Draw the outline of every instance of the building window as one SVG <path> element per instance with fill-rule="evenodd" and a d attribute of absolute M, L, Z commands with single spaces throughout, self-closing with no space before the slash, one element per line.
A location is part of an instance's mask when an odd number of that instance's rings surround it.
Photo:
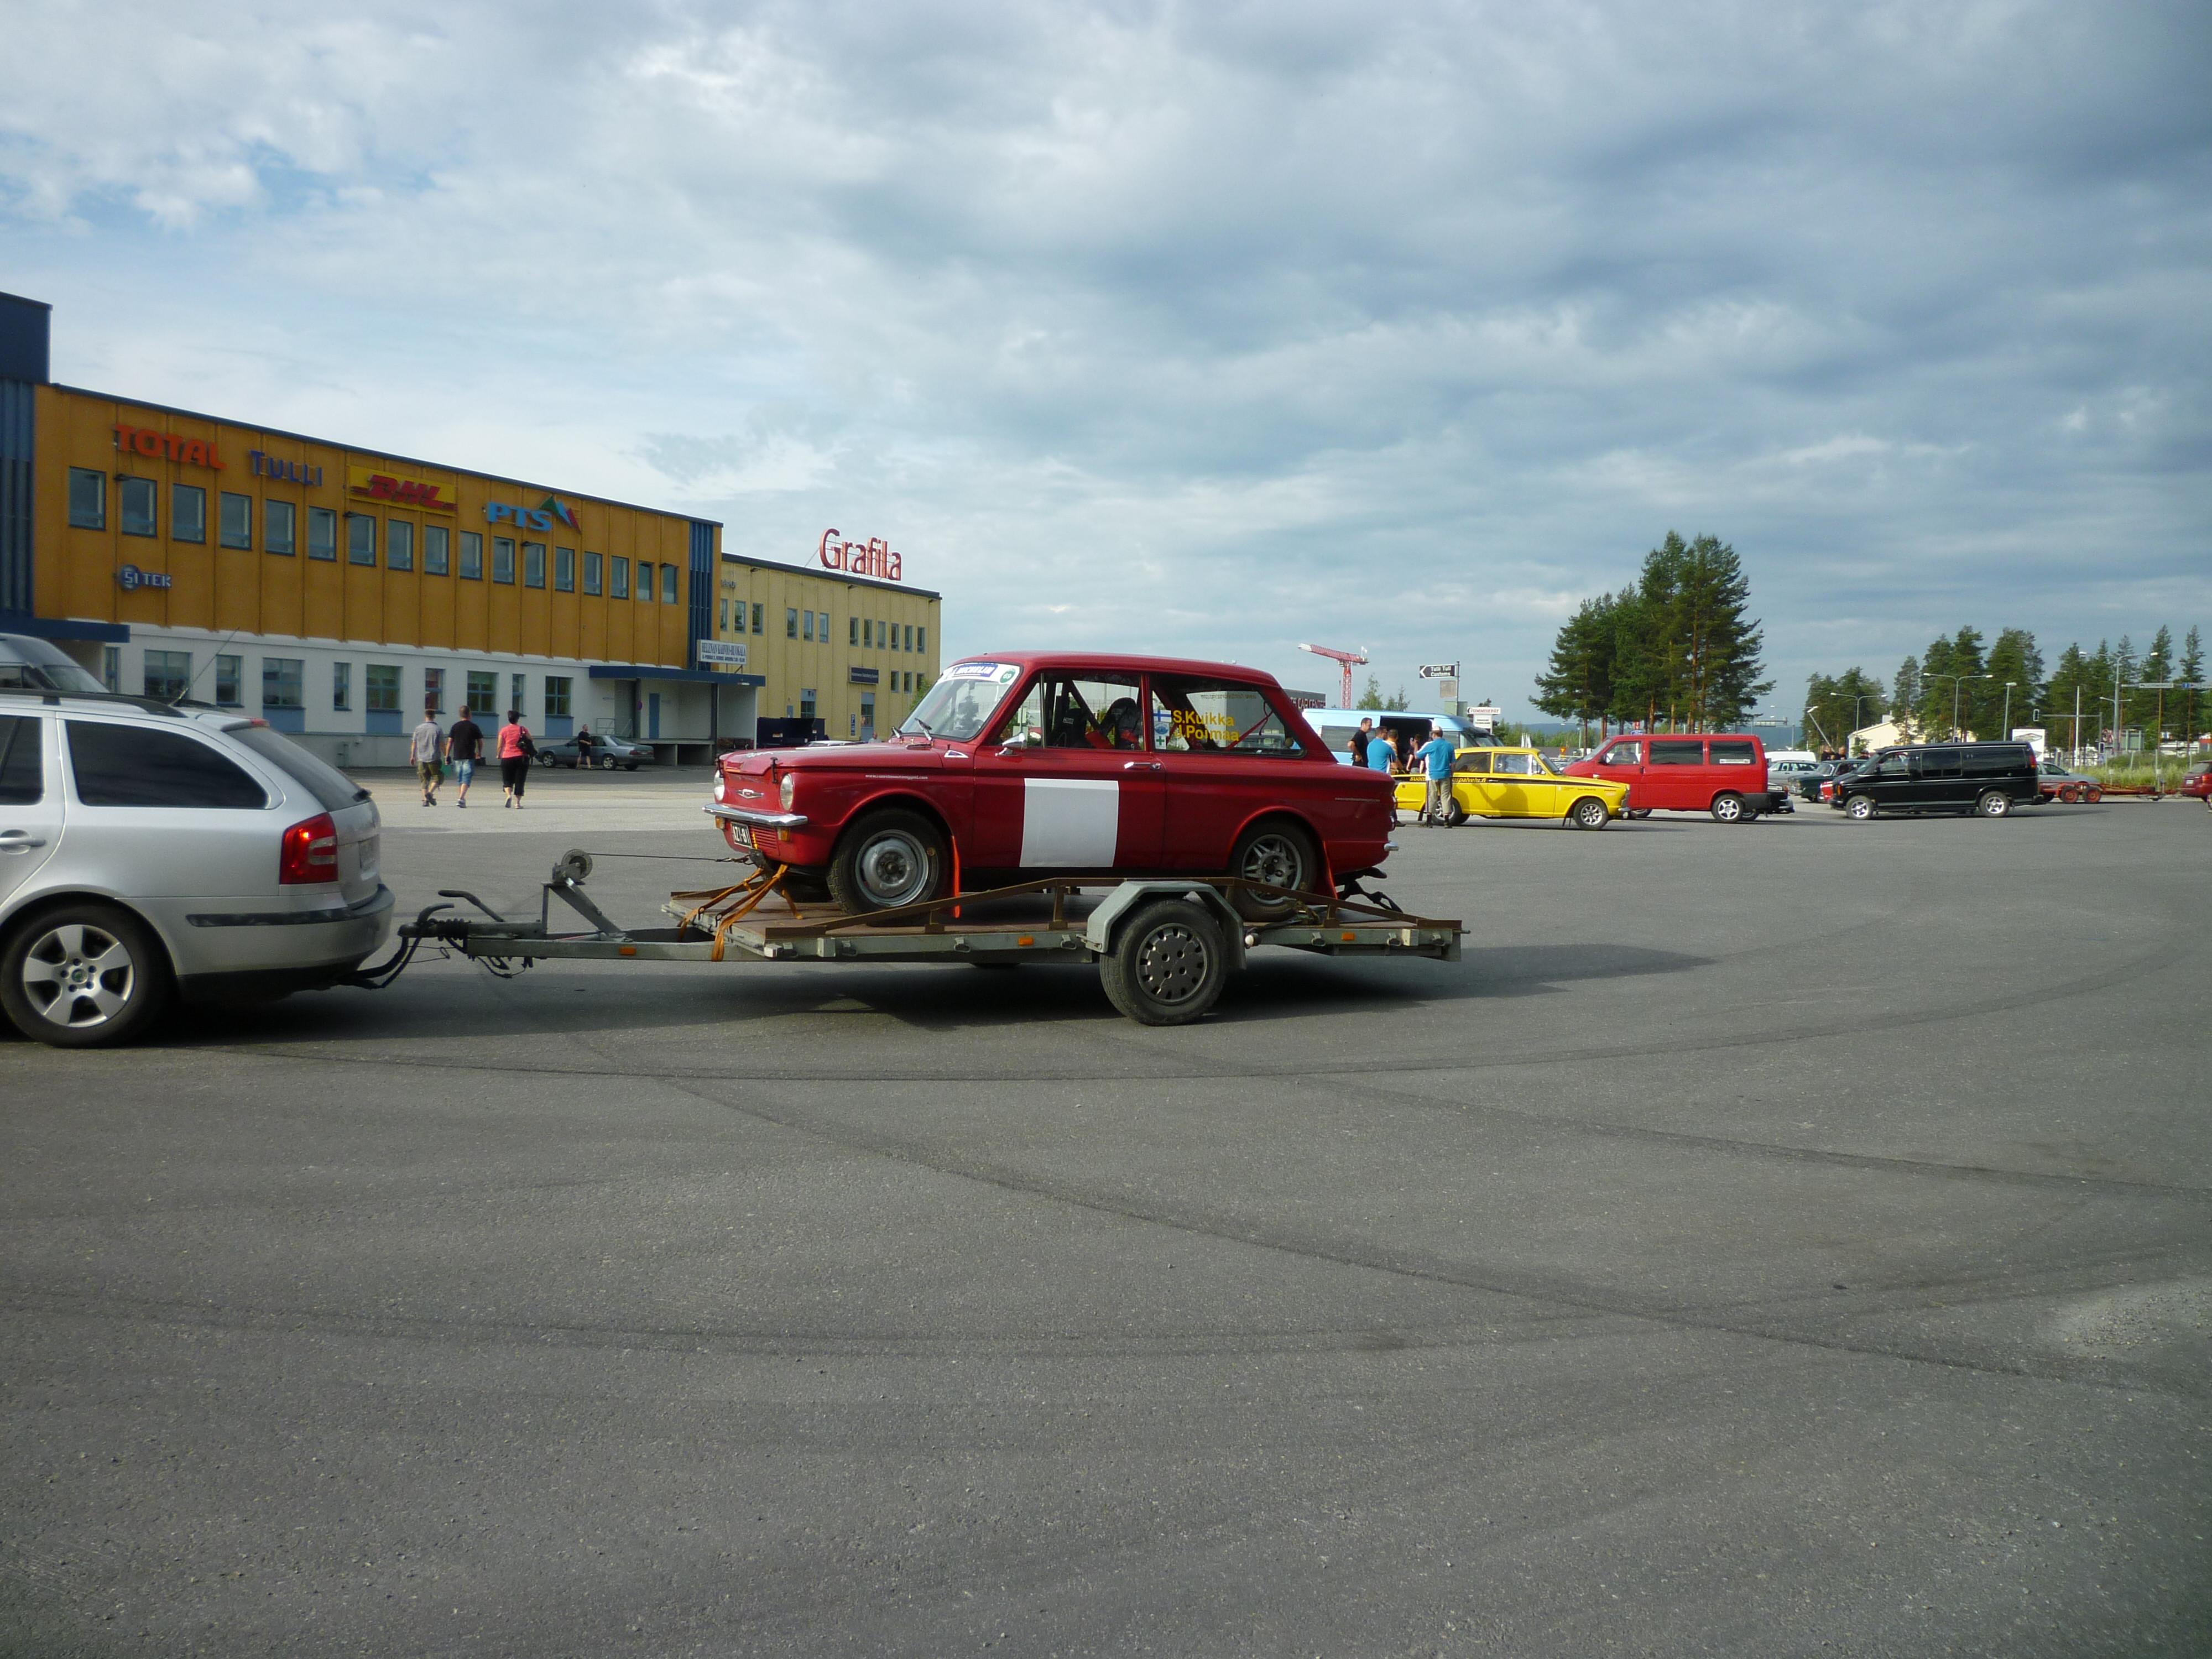
<path fill-rule="evenodd" d="M 557 546 L 554 550 L 553 586 L 556 592 L 574 592 L 575 581 L 575 549 Z"/>
<path fill-rule="evenodd" d="M 526 707 L 526 674 L 517 672 L 511 676 L 511 695 L 507 708 L 519 714 Z"/>
<path fill-rule="evenodd" d="M 72 466 L 69 471 L 69 523 L 73 527 L 97 530 L 105 529 L 105 473 Z"/>
<path fill-rule="evenodd" d="M 303 709 L 304 659 L 264 658 L 263 662 L 262 705 L 264 708 Z"/>
<path fill-rule="evenodd" d="M 401 670 L 398 665 L 370 664 L 366 670 L 366 709 L 369 712 L 398 712 L 400 708 Z"/>
<path fill-rule="evenodd" d="M 337 556 L 337 513 L 335 509 L 311 506 L 308 510 L 307 556 L 313 560 L 334 561 Z"/>
<path fill-rule="evenodd" d="M 571 678 L 548 676 L 544 683 L 544 714 L 549 718 L 564 718 L 571 715 Z"/>
<path fill-rule="evenodd" d="M 513 585 L 515 579 L 515 543 L 512 538 L 494 538 L 492 543 L 492 563 L 491 580 L 497 584 Z"/>
<path fill-rule="evenodd" d="M 125 477 L 117 479 L 119 527 L 123 535 L 153 538 L 156 533 L 156 508 L 157 484 L 151 479 Z"/>
<path fill-rule="evenodd" d="M 386 522 L 386 567 L 398 571 L 410 571 L 414 565 L 414 525 L 410 522 L 394 520 Z"/>
<path fill-rule="evenodd" d="M 587 551 L 584 554 L 583 575 L 583 592 L 587 594 L 597 595 L 602 592 L 602 575 L 603 556 L 599 552 Z"/>
<path fill-rule="evenodd" d="M 296 505 L 291 502 L 271 500 L 264 502 L 264 540 L 265 550 L 273 555 L 293 556 L 295 551 Z"/>
<path fill-rule="evenodd" d="M 443 576 L 449 574 L 450 529 L 446 526 L 430 525 L 423 527 L 422 568 L 425 574 Z"/>
<path fill-rule="evenodd" d="M 463 580 L 481 580 L 483 574 L 483 533 L 464 530 L 459 535 L 459 577 Z"/>
<path fill-rule="evenodd" d="M 173 702 L 185 696 L 190 684 L 191 653 L 149 650 L 143 655 L 143 696 L 164 702 Z"/>
<path fill-rule="evenodd" d="M 816 705 L 816 693 L 814 689 L 801 687 L 799 693 L 799 714 L 800 718 L 810 719 L 814 718 Z"/>
<path fill-rule="evenodd" d="M 102 650 L 102 680 L 110 693 L 120 692 L 121 651 L 118 646 L 105 646 Z"/>
<path fill-rule="evenodd" d="M 494 713 L 497 696 L 497 677 L 495 672 L 470 671 L 467 675 L 468 708 L 475 713 L 488 714 Z"/>
<path fill-rule="evenodd" d="M 434 712 L 442 710 L 444 668 L 433 666 L 424 669 L 424 692 L 423 702 L 426 710 Z"/>
<path fill-rule="evenodd" d="M 205 489 L 199 486 L 177 484 L 173 486 L 171 540 L 203 544 L 205 539 Z"/>
<path fill-rule="evenodd" d="M 751 632 L 757 635 L 764 633 L 764 624 L 765 607 L 764 604 L 755 604 L 752 608 Z"/>
<path fill-rule="evenodd" d="M 718 609 L 718 633 L 727 633 L 729 629 L 729 620 L 730 601 L 725 598 L 720 600 Z"/>
<path fill-rule="evenodd" d="M 672 563 L 664 563 L 660 568 L 660 599 L 662 603 L 672 605 L 678 603 L 678 567 Z"/>
<path fill-rule="evenodd" d="M 637 598 L 641 602 L 650 602 L 653 596 L 653 565 L 649 562 L 640 560 L 637 566 Z"/>
<path fill-rule="evenodd" d="M 219 531 L 221 545 L 226 548 L 250 550 L 252 544 L 252 500 L 251 496 L 226 491 L 221 493 L 219 501 Z"/>
<path fill-rule="evenodd" d="M 332 709 L 338 711 L 345 711 L 350 708 L 350 662 L 337 661 L 332 664 Z"/>
<path fill-rule="evenodd" d="M 926 627 L 917 626 L 915 631 L 916 643 L 915 648 L 918 651 L 926 651 Z"/>
<path fill-rule="evenodd" d="M 629 561 L 625 556 L 614 556 L 611 560 L 611 583 L 610 592 L 612 598 L 619 599 L 627 599 L 629 594 Z"/>
<path fill-rule="evenodd" d="M 797 609 L 787 607 L 787 637 L 794 640 L 799 638 L 799 614 Z"/>
<path fill-rule="evenodd" d="M 541 589 L 546 586 L 546 547 L 544 544 L 526 543 L 522 547 L 524 586 Z"/>
<path fill-rule="evenodd" d="M 908 624 L 904 630 L 905 643 L 903 649 L 909 652 L 915 649 L 915 628 Z"/>
<path fill-rule="evenodd" d="M 848 617 L 848 646 L 859 646 L 862 644 L 860 619 L 854 617 Z"/>
<path fill-rule="evenodd" d="M 816 613 L 811 610 L 802 611 L 801 636 L 804 641 L 811 642 L 815 639 Z"/>
<path fill-rule="evenodd" d="M 348 546 L 348 562 L 356 566 L 374 566 L 375 562 L 376 520 L 373 515 L 362 513 L 348 513 L 347 517 Z"/>
<path fill-rule="evenodd" d="M 226 708 L 239 707 L 242 702 L 242 658 L 235 654 L 218 654 L 216 658 L 215 689 L 216 705 Z"/>

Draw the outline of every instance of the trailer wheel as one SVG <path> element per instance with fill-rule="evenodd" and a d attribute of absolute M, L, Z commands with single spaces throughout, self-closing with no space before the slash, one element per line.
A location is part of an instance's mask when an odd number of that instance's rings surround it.
<path fill-rule="evenodd" d="M 894 808 L 865 814 L 841 839 L 827 875 L 831 896 L 844 910 L 858 915 L 923 902 L 937 896 L 945 883 L 948 863 L 941 834 L 931 821 L 915 812 Z"/>
<path fill-rule="evenodd" d="M 1124 923 L 1111 951 L 1100 959 L 1100 979 L 1109 999 L 1119 1011 L 1139 1024 L 1171 1026 L 1194 1021 L 1205 1014 L 1217 1000 L 1226 977 L 1226 952 L 1218 923 L 1206 909 L 1186 900 L 1167 899 L 1145 905 Z"/>

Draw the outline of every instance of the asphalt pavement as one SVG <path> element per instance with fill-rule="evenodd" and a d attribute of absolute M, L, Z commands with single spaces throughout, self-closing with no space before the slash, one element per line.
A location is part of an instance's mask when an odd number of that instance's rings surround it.
<path fill-rule="evenodd" d="M 1088 968 L 553 963 L 511 979 L 427 953 L 395 986 L 189 1016 L 139 1049 L 72 1054 L 3 1041 L 6 1440 L 0 1462 L 0 1651 L 18 1655 L 2204 1655 L 2212 1638 L 2212 1142 L 2205 1027 L 2212 812 L 2133 802 L 1970 820 L 1844 822 L 1822 809 L 1741 827 L 1665 817 L 1586 834 L 1542 823 L 1405 830 L 1387 886 L 1408 908 L 1467 921 L 1463 962 L 1335 962 L 1262 951 L 1200 1025 L 1141 1029 L 1114 1013 Z M 479 785 L 465 817 L 386 781 L 385 874 L 410 912 L 448 887 L 535 910 L 537 882 L 569 845 L 595 853 L 592 892 L 614 915 L 650 923 L 669 890 L 727 880 L 691 774 L 538 777 L 520 813 Z"/>

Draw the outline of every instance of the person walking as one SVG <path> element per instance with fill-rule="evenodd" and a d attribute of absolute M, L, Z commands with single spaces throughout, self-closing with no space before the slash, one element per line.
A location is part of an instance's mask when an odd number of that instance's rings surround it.
<path fill-rule="evenodd" d="M 1367 768 L 1389 776 L 1396 757 L 1387 730 L 1376 730 L 1369 743 L 1366 763 Z M 1400 822 L 1396 807 L 1395 786 L 1390 795 L 1390 826 L 1396 827 Z"/>
<path fill-rule="evenodd" d="M 592 752 L 597 741 L 586 723 L 579 729 L 574 738 L 579 751 L 578 768 L 587 771 L 593 764 Z"/>
<path fill-rule="evenodd" d="M 422 793 L 422 803 L 426 807 L 436 805 L 436 791 L 441 778 L 441 751 L 443 735 L 436 723 L 434 709 L 426 708 L 422 720 L 411 733 L 410 757 L 417 772 Z"/>
<path fill-rule="evenodd" d="M 459 787 L 457 808 L 465 809 L 467 794 L 482 749 L 483 736 L 480 727 L 471 720 L 470 709 L 465 705 L 459 719 L 447 734 L 445 753 L 453 766 Z"/>
<path fill-rule="evenodd" d="M 519 710 L 508 710 L 507 722 L 498 732 L 499 755 L 503 793 L 503 807 L 521 808 L 529 771 L 536 749 Z"/>
<path fill-rule="evenodd" d="M 1371 718 L 1363 717 L 1350 743 L 1351 763 L 1356 767 L 1365 768 L 1368 764 L 1368 752 L 1373 734 L 1373 723 Z"/>
<path fill-rule="evenodd" d="M 1417 751 L 1413 758 L 1425 763 L 1426 791 L 1421 817 L 1424 822 L 1441 827 L 1449 824 L 1454 747 L 1439 724 L 1431 724 L 1430 740 Z"/>

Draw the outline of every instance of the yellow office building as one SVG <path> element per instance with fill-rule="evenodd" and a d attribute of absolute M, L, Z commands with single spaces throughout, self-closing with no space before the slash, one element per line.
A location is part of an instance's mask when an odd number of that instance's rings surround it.
<path fill-rule="evenodd" d="M 51 382 L 47 307 L 0 295 L 0 630 L 52 639 L 119 691 L 239 707 L 347 765 L 399 765 L 420 711 L 519 711 L 541 737 L 564 738 L 583 725 L 653 743 L 665 760 L 703 761 L 719 747 L 812 733 L 848 737 L 904 714 L 935 658 L 939 596 L 819 562 L 848 555 L 825 536 L 814 568 L 727 555 L 719 523 Z M 878 555 L 862 568 L 897 569 Z"/>

